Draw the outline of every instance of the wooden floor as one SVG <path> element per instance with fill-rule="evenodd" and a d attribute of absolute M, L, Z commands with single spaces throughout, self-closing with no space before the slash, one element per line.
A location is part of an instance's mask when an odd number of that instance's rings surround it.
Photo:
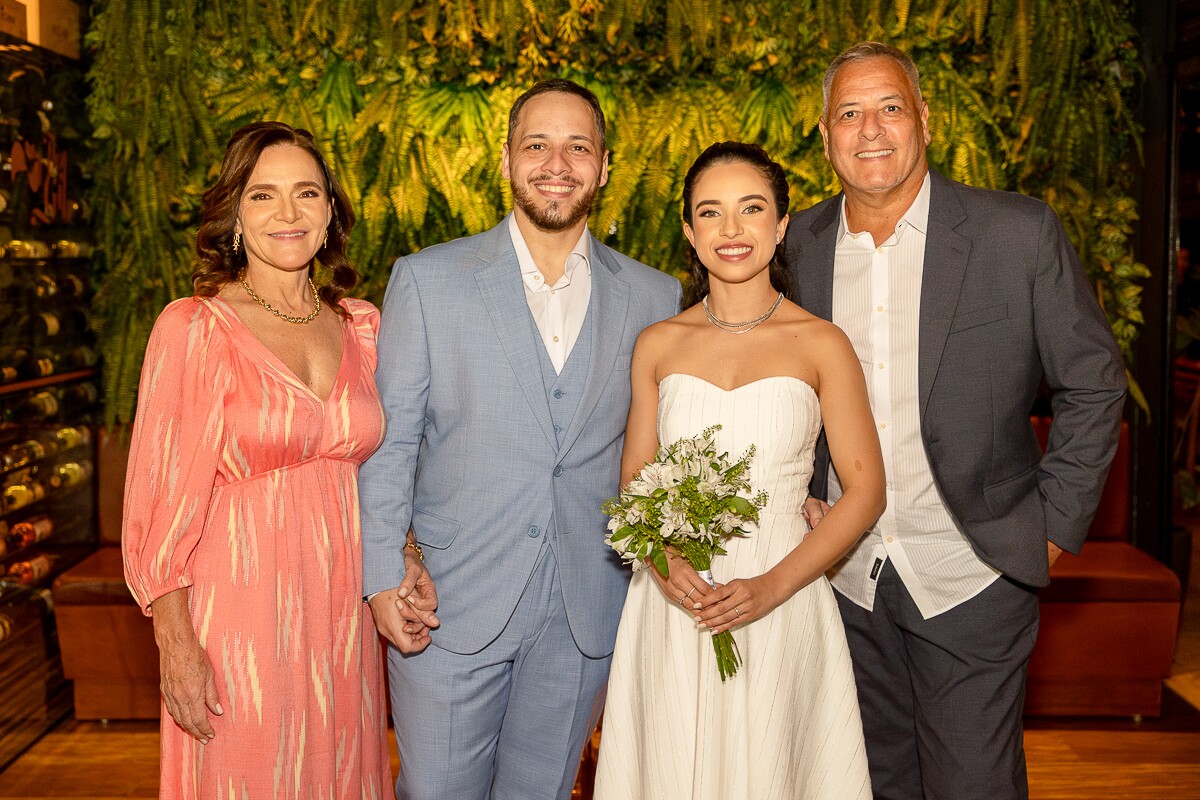
<path fill-rule="evenodd" d="M 1163 718 L 1138 725 L 1130 721 L 1061 721 L 1031 720 L 1026 736 L 1031 795 L 1036 800 L 1200 800 L 1200 713 L 1172 695 Z M 28 800 L 109 800 L 157 797 L 157 724 L 148 722 L 80 723 L 69 720 L 37 743 L 0 776 L 0 798 L 24 798 Z"/>

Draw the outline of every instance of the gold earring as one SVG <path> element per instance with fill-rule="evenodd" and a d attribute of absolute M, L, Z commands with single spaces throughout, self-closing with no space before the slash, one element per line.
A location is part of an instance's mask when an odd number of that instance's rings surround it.
<path fill-rule="evenodd" d="M 233 239 L 232 248 L 234 254 L 237 254 L 239 250 L 241 237 L 240 233 L 235 231 Z"/>
<path fill-rule="evenodd" d="M 328 246 L 328 232 L 326 232 L 324 239 L 324 241 L 322 247 L 324 248 Z"/>

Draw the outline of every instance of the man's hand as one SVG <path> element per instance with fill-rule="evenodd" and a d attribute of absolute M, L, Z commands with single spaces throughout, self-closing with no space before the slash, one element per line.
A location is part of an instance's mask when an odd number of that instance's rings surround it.
<path fill-rule="evenodd" d="M 1052 566 L 1064 550 L 1049 540 L 1047 541 L 1048 551 L 1048 557 L 1049 565 Z"/>
<path fill-rule="evenodd" d="M 421 652 L 431 643 L 430 630 L 441 624 L 435 613 L 437 605 L 436 589 L 432 579 L 417 553 L 411 548 L 405 547 L 406 575 L 399 587 L 379 592 L 370 598 L 369 603 L 377 630 L 402 652 L 410 654 Z"/>
<path fill-rule="evenodd" d="M 802 514 L 811 529 L 815 528 L 816 526 L 830 509 L 830 505 L 817 498 L 810 497 L 805 500 L 802 510 Z"/>

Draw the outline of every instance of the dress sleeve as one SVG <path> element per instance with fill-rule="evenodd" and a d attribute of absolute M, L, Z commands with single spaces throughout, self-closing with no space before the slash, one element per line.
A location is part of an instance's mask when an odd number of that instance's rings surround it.
<path fill-rule="evenodd" d="M 380 321 L 380 312 L 378 308 L 368 301 L 354 298 L 347 298 L 343 301 L 351 315 L 351 323 L 358 341 L 360 349 L 369 372 L 374 375 L 377 365 L 377 340 Z"/>
<path fill-rule="evenodd" d="M 230 370 L 222 368 L 217 320 L 205 304 L 188 297 L 168 305 L 156 322 L 151 333 L 142 370 L 125 488 L 122 545 L 126 581 L 144 613 L 150 615 L 150 604 L 161 595 L 192 585 L 192 557 L 206 524 L 224 437 L 223 384 Z"/>

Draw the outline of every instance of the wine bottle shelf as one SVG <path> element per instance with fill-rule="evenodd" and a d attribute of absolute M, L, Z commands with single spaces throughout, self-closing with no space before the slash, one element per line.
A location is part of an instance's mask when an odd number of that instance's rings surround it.
<path fill-rule="evenodd" d="M 71 686 L 63 676 L 50 586 L 57 576 L 95 551 L 97 538 L 96 430 L 100 409 L 100 375 L 91 308 L 91 250 L 82 192 L 88 188 L 77 159 L 91 132 L 85 106 L 86 76 L 82 65 L 33 46 L 0 49 L 0 65 L 8 79 L 0 82 L 0 207 L 0 607 L 0 753 L 0 768 L 71 711 Z M 0 32 L 0 45 L 15 41 Z"/>

